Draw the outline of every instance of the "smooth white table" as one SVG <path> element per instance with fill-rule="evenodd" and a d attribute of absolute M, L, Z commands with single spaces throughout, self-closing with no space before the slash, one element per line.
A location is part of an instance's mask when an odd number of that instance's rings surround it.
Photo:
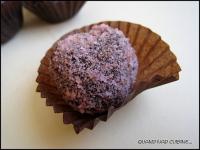
<path fill-rule="evenodd" d="M 199 85 L 199 67 L 198 63 L 199 59 L 199 23 L 198 16 L 199 2 L 87 2 L 80 12 L 73 18 L 60 24 L 49 24 L 41 20 L 29 12 L 24 9 L 24 15 L 25 22 L 23 27 L 15 37 L 7 43 L 1 46 L 1 114 L 2 148 L 198 148 L 199 146 L 199 95 L 198 91 Z M 40 94 L 35 92 L 37 84 L 35 81 L 39 64 L 46 51 L 60 36 L 69 31 L 76 28 L 104 20 L 123 20 L 141 24 L 150 28 L 157 33 L 170 45 L 171 49 L 176 55 L 182 70 L 180 74 L 180 80 L 169 84 L 145 91 L 124 107 L 118 111 L 106 122 L 100 122 L 93 131 L 86 129 L 78 135 L 76 135 L 71 125 L 64 125 L 62 121 L 62 114 L 54 114 L 52 107 L 46 107 L 44 99 L 40 98 Z M 189 140 L 192 144 L 139 144 L 138 140 Z"/>

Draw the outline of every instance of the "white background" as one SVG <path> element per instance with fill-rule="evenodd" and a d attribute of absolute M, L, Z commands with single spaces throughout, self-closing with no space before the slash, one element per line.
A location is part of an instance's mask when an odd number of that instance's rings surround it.
<path fill-rule="evenodd" d="M 198 148 L 199 146 L 199 95 L 198 91 L 199 87 L 199 67 L 198 63 L 199 59 L 199 17 L 198 12 L 199 6 L 199 2 L 87 2 L 78 14 L 73 18 L 60 24 L 49 24 L 41 20 L 24 9 L 24 15 L 25 22 L 23 27 L 14 38 L 7 43 L 1 46 L 1 110 L 1 124 L 2 148 Z M 100 122 L 93 131 L 86 129 L 78 135 L 76 135 L 71 125 L 64 125 L 62 121 L 62 114 L 54 114 L 52 107 L 45 107 L 45 100 L 40 98 L 40 94 L 35 92 L 37 72 L 40 62 L 46 51 L 60 36 L 69 31 L 76 28 L 104 20 L 123 20 L 141 24 L 148 27 L 160 35 L 170 45 L 171 49 L 175 54 L 181 67 L 180 80 L 172 83 L 148 90 L 139 95 L 130 103 L 118 111 L 106 122 Z M 138 140 L 146 140 L 144 139 L 152 140 L 156 139 L 165 140 L 190 140 L 191 144 L 138 144 Z"/>

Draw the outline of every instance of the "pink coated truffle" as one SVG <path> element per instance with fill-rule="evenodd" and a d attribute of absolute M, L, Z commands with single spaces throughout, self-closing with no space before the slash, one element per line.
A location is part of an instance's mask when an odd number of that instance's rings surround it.
<path fill-rule="evenodd" d="M 122 105 L 126 98 L 131 92 L 133 90 L 138 68 L 138 63 L 134 48 L 130 44 L 128 39 L 124 35 L 122 31 L 110 27 L 104 24 L 102 24 L 93 26 L 89 32 L 85 33 L 77 33 L 70 35 L 63 39 L 57 42 L 50 63 L 50 68 L 51 75 L 55 82 L 57 87 L 61 92 L 65 100 L 73 109 L 82 113 L 90 113 L 88 114 L 102 113 L 107 111 L 109 107 L 113 106 L 116 108 Z"/>

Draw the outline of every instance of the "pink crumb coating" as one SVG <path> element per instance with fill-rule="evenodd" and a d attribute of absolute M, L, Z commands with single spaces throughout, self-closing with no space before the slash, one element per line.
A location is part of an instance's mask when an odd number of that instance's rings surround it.
<path fill-rule="evenodd" d="M 63 97 L 66 101 L 73 109 L 82 113 L 87 113 L 91 114 L 100 113 L 107 111 L 110 106 L 114 106 L 116 108 L 122 105 L 122 104 L 128 95 L 132 91 L 136 77 L 138 68 L 138 63 L 135 51 L 129 42 L 129 40 L 124 36 L 123 32 L 117 29 L 112 28 L 104 24 L 94 25 L 89 32 L 85 33 L 78 33 L 70 35 L 56 43 L 56 47 L 51 58 L 50 67 L 49 67 L 51 74 L 52 78 L 55 80 L 57 87 L 62 93 Z"/>

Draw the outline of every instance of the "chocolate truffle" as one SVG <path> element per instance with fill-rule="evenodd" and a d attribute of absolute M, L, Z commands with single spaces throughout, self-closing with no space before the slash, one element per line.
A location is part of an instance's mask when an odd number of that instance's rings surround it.
<path fill-rule="evenodd" d="M 11 39 L 17 32 L 22 26 L 23 22 L 22 9 L 22 5 L 20 1 L 1 1 L 1 43 L 4 43 Z"/>
<path fill-rule="evenodd" d="M 25 7 L 26 8 L 32 12 L 39 17 L 43 19 L 48 22 L 53 23 L 55 23 L 63 21 L 68 19 L 74 16 L 81 8 L 85 2 L 86 1 L 24 1 L 23 3 Z"/>
<path fill-rule="evenodd" d="M 73 109 L 82 113 L 86 113 L 93 114 L 105 112 L 112 106 L 116 108 L 121 106 L 133 89 L 138 69 L 138 64 L 134 49 L 129 42 L 129 41 L 120 30 L 112 28 L 104 24 L 102 24 L 93 26 L 89 32 L 85 33 L 76 33 L 68 36 L 56 42 L 54 47 L 54 51 L 51 57 L 49 69 L 53 80 L 55 81 L 57 88 L 61 91 L 63 98 Z"/>

